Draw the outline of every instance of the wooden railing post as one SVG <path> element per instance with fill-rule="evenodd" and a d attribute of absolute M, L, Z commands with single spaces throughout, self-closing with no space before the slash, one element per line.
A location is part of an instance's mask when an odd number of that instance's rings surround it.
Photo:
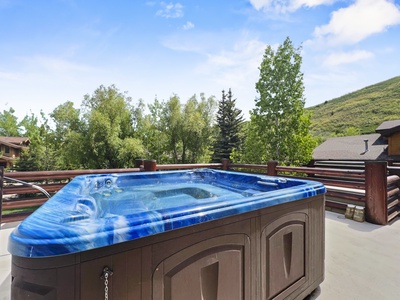
<path fill-rule="evenodd" d="M 271 176 L 277 176 L 278 174 L 277 170 L 276 169 L 277 164 L 278 166 L 278 161 L 274 161 L 276 160 L 272 161 L 268 161 L 267 166 L 267 174 Z"/>
<path fill-rule="evenodd" d="M 365 213 L 366 221 L 376 224 L 381 225 L 386 225 L 388 222 L 387 199 L 387 162 L 383 161 L 366 161 L 365 164 Z"/>
<path fill-rule="evenodd" d="M 2 222 L 2 212 L 3 214 L 2 210 L 3 196 L 3 183 L 4 171 L 4 167 L 2 166 L 0 166 L 0 226 Z"/>
<path fill-rule="evenodd" d="M 137 168 L 144 168 L 144 160 L 142 159 L 135 159 L 135 163 L 134 167 Z"/>
<path fill-rule="evenodd" d="M 144 160 L 144 170 L 147 171 L 156 171 L 157 169 L 157 167 L 156 160 Z"/>
<path fill-rule="evenodd" d="M 229 168 L 229 159 L 223 158 L 221 160 L 222 166 L 222 170 L 228 170 Z"/>

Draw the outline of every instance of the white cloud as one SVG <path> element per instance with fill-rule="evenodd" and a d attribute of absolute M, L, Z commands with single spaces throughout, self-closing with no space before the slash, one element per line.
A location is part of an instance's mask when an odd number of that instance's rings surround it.
<path fill-rule="evenodd" d="M 314 36 L 318 39 L 333 45 L 344 44 L 355 44 L 373 34 L 385 31 L 388 27 L 400 24 L 400 9 L 392 0 L 357 0 L 356 2 L 348 7 L 340 9 L 332 13 L 332 17 L 329 24 L 317 27 L 314 32 Z"/>
<path fill-rule="evenodd" d="M 324 65 L 329 67 L 334 66 L 353 63 L 358 61 L 367 59 L 371 58 L 375 55 L 374 54 L 368 51 L 362 50 L 354 50 L 356 51 L 346 52 L 342 52 L 332 53 L 327 56 L 324 61 Z"/>
<path fill-rule="evenodd" d="M 302 7 L 313 7 L 321 5 L 329 5 L 340 0 L 248 0 L 256 10 L 274 11 L 278 13 L 294 12 Z"/>
<path fill-rule="evenodd" d="M 161 17 L 168 18 L 178 18 L 183 17 L 184 13 L 183 12 L 183 5 L 179 3 L 175 3 L 175 4 L 171 2 L 167 4 L 168 3 L 161 2 L 160 4 L 162 8 L 156 12 L 156 15 Z"/>
<path fill-rule="evenodd" d="M 250 36 L 249 32 L 204 32 L 200 30 L 194 33 L 190 32 L 190 34 L 185 31 L 181 31 L 177 34 L 166 37 L 161 41 L 164 47 L 177 51 L 182 51 L 197 54 L 188 66 L 187 74 L 188 78 L 196 78 L 187 85 L 193 85 L 201 91 L 207 90 L 218 97 L 222 89 L 232 88 L 234 96 L 237 100 L 237 106 L 241 108 L 247 119 L 248 112 L 253 106 L 254 100 L 256 96 L 255 84 L 259 77 L 259 67 L 261 63 L 266 46 L 266 43 L 254 36 Z"/>
<path fill-rule="evenodd" d="M 263 9 L 262 8 L 270 5 L 271 0 L 249 0 L 250 4 L 257 10 Z"/>
<path fill-rule="evenodd" d="M 61 58 L 44 56 L 35 56 L 37 57 L 29 58 L 28 60 L 35 65 L 40 68 L 40 67 L 46 70 L 53 72 L 86 72 L 95 70 L 92 67 L 82 64 L 75 63 Z"/>
<path fill-rule="evenodd" d="M 191 52 L 195 53 L 204 54 L 213 49 L 215 49 L 215 44 L 219 40 L 213 32 L 209 32 L 199 31 L 194 35 L 189 31 L 180 31 L 175 33 L 161 38 L 160 43 L 165 47 L 172 50 L 178 51 Z"/>
<path fill-rule="evenodd" d="M 20 74 L 16 73 L 6 72 L 0 72 L 0 79 L 5 80 L 18 80 L 20 78 Z"/>
<path fill-rule="evenodd" d="M 189 30 L 195 27 L 193 23 L 189 21 L 184 25 L 183 26 L 182 28 L 185 30 Z"/>
<path fill-rule="evenodd" d="M 196 68 L 197 72 L 211 78 L 222 86 L 228 86 L 238 88 L 246 86 L 253 86 L 256 81 L 259 74 L 258 70 L 266 47 L 266 45 L 257 39 L 249 39 L 244 37 L 235 44 L 231 50 L 221 50 L 217 53 L 207 53 L 207 60 Z"/>

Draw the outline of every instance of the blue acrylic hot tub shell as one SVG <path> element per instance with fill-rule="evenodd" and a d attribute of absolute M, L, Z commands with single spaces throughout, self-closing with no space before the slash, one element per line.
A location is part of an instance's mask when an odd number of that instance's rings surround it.
<path fill-rule="evenodd" d="M 103 247 L 205 222 L 319 195 L 325 193 L 324 185 L 315 181 L 291 179 L 226 171 L 202 169 L 201 170 L 95 175 L 78 176 L 19 225 L 10 236 L 8 250 L 13 255 L 24 257 L 44 257 L 68 254 Z"/>

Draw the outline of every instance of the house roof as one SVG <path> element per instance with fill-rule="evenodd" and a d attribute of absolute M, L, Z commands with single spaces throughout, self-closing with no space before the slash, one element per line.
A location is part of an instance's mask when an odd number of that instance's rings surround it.
<path fill-rule="evenodd" d="M 388 160 L 389 158 L 387 151 L 387 140 L 379 134 L 371 134 L 365 135 L 330 138 L 313 150 L 313 160 L 358 160 L 362 161 L 371 160 Z M 366 151 L 365 140 L 368 140 L 368 151 Z"/>
<path fill-rule="evenodd" d="M 29 138 L 25 137 L 10 137 L 0 136 L 0 143 L 2 144 L 16 148 L 24 147 L 30 144 L 30 142 Z M 15 147 L 15 146 L 19 146 L 20 147 Z"/>
<path fill-rule="evenodd" d="M 399 132 L 400 130 L 400 120 L 394 120 L 390 121 L 386 121 L 381 124 L 376 130 L 376 132 L 381 134 L 384 136 L 388 136 L 396 132 Z"/>
<path fill-rule="evenodd" d="M 12 157 L 3 156 L 0 156 L 0 161 L 7 161 L 5 162 L 10 161 L 12 161 L 16 159 Z"/>

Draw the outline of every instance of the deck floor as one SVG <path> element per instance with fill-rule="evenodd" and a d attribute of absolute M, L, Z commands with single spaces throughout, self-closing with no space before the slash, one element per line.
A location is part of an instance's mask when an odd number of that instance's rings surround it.
<path fill-rule="evenodd" d="M 330 300 L 345 299 L 359 300 L 379 299 L 384 300 L 399 299 L 400 287 L 400 219 L 389 226 L 379 226 L 367 223 L 360 223 L 346 219 L 342 215 L 331 212 L 326 212 L 326 244 L 325 279 L 321 286 L 307 299 Z M 7 251 L 7 244 L 8 236 L 14 228 L 8 224 L 0 229 L 0 300 L 10 300 L 10 264 L 11 258 Z"/>

